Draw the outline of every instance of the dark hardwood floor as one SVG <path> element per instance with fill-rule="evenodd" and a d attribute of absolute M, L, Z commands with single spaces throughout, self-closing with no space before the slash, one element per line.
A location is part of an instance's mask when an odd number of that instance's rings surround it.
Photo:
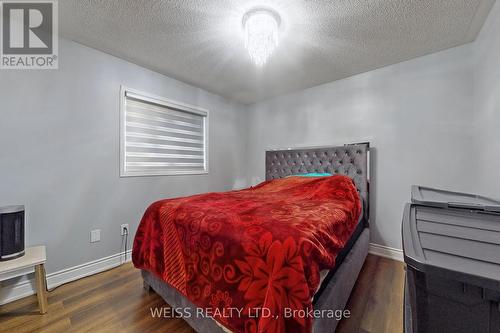
<path fill-rule="evenodd" d="M 65 332 L 154 332 L 187 333 L 195 332 L 181 319 L 160 319 L 151 317 L 150 307 L 163 307 L 165 303 L 154 293 L 148 293 L 143 289 L 140 274 L 130 263 L 117 268 L 61 286 L 49 293 L 48 300 L 49 304 L 48 313 L 42 316 L 38 312 L 36 295 L 0 307 L 0 332 L 46 332 L 50 333 Z M 351 318 L 342 320 L 339 325 L 337 332 L 342 333 L 360 332 L 365 333 L 402 333 L 402 312 L 404 267 L 402 263 L 375 256 L 369 255 L 354 289 L 347 307 L 351 312 Z"/>

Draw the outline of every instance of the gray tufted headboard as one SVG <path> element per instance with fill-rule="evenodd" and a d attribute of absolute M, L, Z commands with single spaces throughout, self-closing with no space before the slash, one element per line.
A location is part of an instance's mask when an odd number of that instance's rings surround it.
<path fill-rule="evenodd" d="M 362 200 L 365 214 L 367 216 L 369 209 L 369 143 L 360 143 L 334 147 L 312 148 L 307 148 L 280 150 L 274 150 L 266 151 L 266 180 L 281 178 L 295 174 L 317 172 L 347 175 L 353 179 Z"/>

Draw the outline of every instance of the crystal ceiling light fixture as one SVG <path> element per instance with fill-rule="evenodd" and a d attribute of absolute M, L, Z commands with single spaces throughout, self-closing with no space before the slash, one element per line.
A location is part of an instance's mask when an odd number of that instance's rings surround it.
<path fill-rule="evenodd" d="M 243 17 L 243 27 L 245 35 L 245 46 L 249 53 L 250 57 L 255 64 L 260 67 L 264 65 L 275 49 L 278 45 L 278 35 L 281 19 L 278 13 L 270 9 L 262 8 L 257 8 L 249 11 Z"/>

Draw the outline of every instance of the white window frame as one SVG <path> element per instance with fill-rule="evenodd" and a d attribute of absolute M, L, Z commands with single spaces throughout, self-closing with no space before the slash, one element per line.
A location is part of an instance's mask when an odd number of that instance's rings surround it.
<path fill-rule="evenodd" d="M 123 86 L 121 86 L 120 93 L 120 166 L 120 177 L 162 176 L 181 175 L 200 175 L 209 173 L 209 122 L 209 110 L 200 107 L 174 101 L 166 98 Z M 197 170 L 190 171 L 186 170 L 175 170 L 169 171 L 165 170 L 155 171 L 126 171 L 126 164 L 126 102 L 127 96 L 147 102 L 156 104 L 188 113 L 204 116 L 203 136 L 204 144 L 204 167 L 203 171 Z"/>

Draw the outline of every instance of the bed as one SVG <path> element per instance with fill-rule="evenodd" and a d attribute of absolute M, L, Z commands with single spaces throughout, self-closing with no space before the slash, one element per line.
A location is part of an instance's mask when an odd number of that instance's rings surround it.
<path fill-rule="evenodd" d="M 299 149 L 271 150 L 266 152 L 266 183 L 277 183 L 268 181 L 276 179 L 284 186 L 292 181 L 285 178 L 297 174 L 313 172 L 328 173 L 347 176 L 343 177 L 327 177 L 340 181 L 345 177 L 352 183 L 361 207 L 360 212 L 347 239 L 344 239 L 344 246 L 336 253 L 335 266 L 328 271 L 322 270 L 319 277 L 309 277 L 304 270 L 304 276 L 311 280 L 321 279 L 319 285 L 314 292 L 307 293 L 309 298 L 312 294 L 311 302 L 313 309 L 319 314 L 309 321 L 299 323 L 302 331 L 325 332 L 334 332 L 339 321 L 337 316 L 327 315 L 333 310 L 343 310 L 368 252 L 369 238 L 368 218 L 369 214 L 369 143 L 331 147 Z M 163 298 L 172 307 L 178 309 L 192 309 L 192 311 L 182 316 L 197 332 L 208 333 L 239 331 L 244 332 L 281 332 L 291 331 L 287 322 L 280 324 L 278 317 L 270 319 L 266 330 L 258 330 L 254 321 L 248 320 L 241 326 L 235 326 L 219 313 L 215 320 L 209 316 L 203 315 L 203 307 L 197 305 L 185 296 L 187 292 L 174 283 L 182 277 L 168 273 L 168 279 L 141 262 L 134 242 L 133 263 L 141 269 L 145 287 L 151 288 Z M 202 288 L 196 292 L 200 294 L 207 292 L 213 294 L 212 299 L 217 298 L 216 302 L 226 300 L 226 308 L 228 300 L 232 300 L 227 291 L 219 290 L 215 293 Z M 170 258 L 162 263 L 162 272 L 169 271 L 163 266 L 178 267 L 181 260 L 169 253 Z M 230 276 L 242 280 L 234 270 L 229 270 Z M 259 243 L 252 249 L 248 251 L 259 252 Z M 193 249 L 204 245 L 200 243 L 193 244 Z M 174 247 L 162 246 L 165 252 Z M 243 263 L 235 266 L 245 270 Z M 171 207 L 164 214 L 176 209 Z M 215 195 L 214 204 L 217 204 L 217 195 Z M 140 234 L 136 239 L 145 236 Z M 310 184 L 321 183 L 314 181 Z M 253 261 L 254 266 L 259 264 Z M 201 261 L 199 266 L 203 269 Z M 172 282 L 166 284 L 165 280 Z M 308 187 L 312 186 L 305 182 Z M 260 327 L 265 324 L 259 323 Z M 185 236 L 181 235 L 183 241 Z"/>

